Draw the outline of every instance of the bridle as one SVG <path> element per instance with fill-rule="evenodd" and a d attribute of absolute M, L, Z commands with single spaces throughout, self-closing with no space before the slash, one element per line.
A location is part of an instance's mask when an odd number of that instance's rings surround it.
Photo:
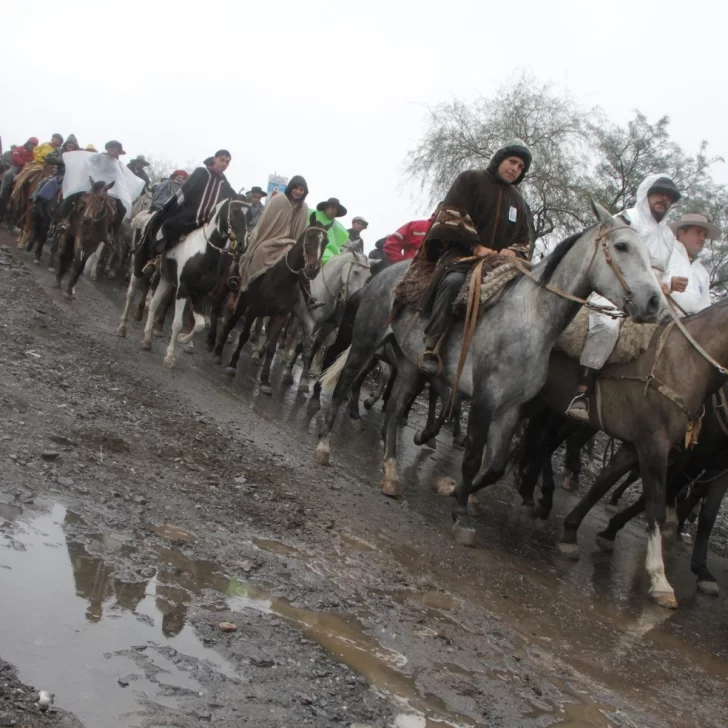
<path fill-rule="evenodd" d="M 317 226 L 309 226 L 304 233 L 304 241 L 303 245 L 304 251 L 304 262 L 302 267 L 297 270 L 291 267 L 288 257 L 293 247 L 290 248 L 286 253 L 284 257 L 285 263 L 289 271 L 295 275 L 303 274 L 307 280 L 314 280 L 318 274 L 318 271 L 314 276 L 310 276 L 305 273 L 305 270 L 308 266 L 305 260 L 305 236 L 309 230 L 313 229 L 324 234 L 324 240 L 327 240 L 327 231 Z"/>
<path fill-rule="evenodd" d="M 228 199 L 227 217 L 226 219 L 227 231 L 224 233 L 217 227 L 218 223 L 214 223 L 213 228 L 218 230 L 223 238 L 223 242 L 230 240 L 229 252 L 235 256 L 238 246 L 238 241 L 237 236 L 232 226 L 231 222 L 232 208 L 235 203 L 245 208 L 249 207 L 248 203 L 241 200 Z M 219 217 L 219 211 L 212 220 L 202 227 L 205 240 L 208 246 L 221 253 L 227 248 L 214 245 L 209 239 L 206 231 L 207 226 L 213 224 L 213 220 Z"/>
<path fill-rule="evenodd" d="M 348 298 L 349 284 L 350 279 L 353 269 L 357 267 L 365 269 L 370 269 L 370 265 L 361 263 L 356 259 L 352 259 L 349 263 L 348 271 L 342 289 L 338 295 L 334 294 L 328 284 L 325 273 L 325 267 L 322 272 L 322 278 L 325 288 L 335 301 L 342 302 Z"/>
<path fill-rule="evenodd" d="M 628 225 L 619 225 L 607 228 L 601 223 L 599 233 L 595 238 L 594 250 L 589 265 L 590 269 L 600 248 L 604 255 L 607 264 L 611 268 L 625 292 L 624 305 L 630 304 L 633 300 L 633 293 L 626 281 L 619 266 L 614 260 L 609 249 L 607 239 L 608 235 L 619 229 L 633 229 Z M 550 284 L 545 284 L 545 289 L 559 296 L 580 304 L 592 310 L 614 318 L 622 318 L 626 316 L 624 312 L 613 307 L 596 304 L 564 291 Z M 511 262 L 519 271 L 535 282 L 540 284 L 539 278 L 532 273 L 519 258 L 513 257 Z"/>

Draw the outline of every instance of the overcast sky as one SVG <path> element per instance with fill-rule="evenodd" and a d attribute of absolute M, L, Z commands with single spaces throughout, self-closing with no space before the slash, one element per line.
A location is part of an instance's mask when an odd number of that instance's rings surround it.
<path fill-rule="evenodd" d="M 498 5 L 480 0 L 453 0 L 447 2 L 388 0 L 318 0 L 242 2 L 230 0 L 154 0 L 101 3 L 96 0 L 5 0 L 1 8 L 3 60 L 0 128 L 4 149 L 33 135 L 48 141 L 53 132 L 75 133 L 82 146 L 120 139 L 129 155 L 162 156 L 179 165 L 202 160 L 221 146 L 230 149 L 233 159 L 227 175 L 235 187 L 266 186 L 268 174 L 305 175 L 310 188 L 310 205 L 334 195 L 348 208 L 347 228 L 353 215 L 364 215 L 371 223 L 364 236 L 368 247 L 409 220 L 430 215 L 402 174 L 403 162 L 422 134 L 429 105 L 489 93 L 522 69 L 567 90 L 584 106 L 600 105 L 612 120 L 625 122 L 637 107 L 653 121 L 665 113 L 671 117 L 673 137 L 690 152 L 708 138 L 713 153 L 728 156 L 725 86 L 728 50 L 721 36 L 728 23 L 728 9 L 720 3 L 701 0 L 601 4 L 562 0 L 528 0 Z M 717 180 L 728 180 L 724 164 L 714 170 Z"/>

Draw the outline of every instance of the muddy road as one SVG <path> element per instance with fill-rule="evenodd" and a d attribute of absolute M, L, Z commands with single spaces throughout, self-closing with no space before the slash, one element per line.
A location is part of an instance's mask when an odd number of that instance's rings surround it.
<path fill-rule="evenodd" d="M 80 282 L 72 304 L 52 287 L 52 275 L 15 248 L 15 237 L 0 233 L 0 409 L 0 726 L 255 726 L 261 728 L 308 726 L 438 727 L 443 726 L 724 726 L 728 698 L 728 618 L 725 599 L 697 594 L 685 548 L 677 545 L 666 562 L 681 608 L 666 612 L 646 601 L 644 525 L 636 522 L 622 533 L 611 558 L 594 547 L 594 536 L 607 520 L 601 507 L 583 524 L 580 562 L 565 562 L 556 553 L 560 522 L 575 497 L 561 490 L 551 522 L 535 522 L 517 507 L 518 499 L 508 483 L 492 488 L 483 497 L 476 550 L 453 545 L 448 504 L 431 491 L 434 479 L 457 474 L 461 458 L 444 432 L 435 450 L 411 446 L 417 415 L 401 432 L 404 499 L 395 503 L 379 495 L 379 406 L 365 416 L 361 433 L 342 420 L 332 440 L 332 467 L 322 469 L 312 461 L 318 415 L 293 388 L 283 389 L 273 369 L 273 397 L 257 394 L 256 369 L 244 355 L 236 379 L 228 379 L 201 348 L 192 356 L 181 353 L 172 372 L 162 365 L 166 341 L 157 339 L 152 353 L 140 350 L 140 325 L 131 323 L 128 340 L 115 337 L 123 290 L 115 281 Z M 721 548 L 710 559 L 723 594 L 728 594 L 727 562 Z M 55 695 L 49 711 L 41 712 L 34 702 L 40 688 Z"/>

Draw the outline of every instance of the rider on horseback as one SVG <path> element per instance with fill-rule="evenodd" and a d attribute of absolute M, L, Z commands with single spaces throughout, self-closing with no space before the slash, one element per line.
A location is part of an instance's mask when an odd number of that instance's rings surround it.
<path fill-rule="evenodd" d="M 672 277 L 668 274 L 677 241 L 667 223 L 667 213 L 670 207 L 681 199 L 681 195 L 672 179 L 666 175 L 655 174 L 647 176 L 638 187 L 635 206 L 620 213 L 619 217 L 637 231 L 647 248 L 652 269 L 666 295 L 673 291 L 684 291 L 688 280 L 682 277 Z M 589 314 L 589 331 L 580 360 L 579 381 L 576 393 L 565 414 L 589 424 L 589 395 L 600 371 L 608 360 L 618 341 L 622 319 L 592 310 Z M 610 301 L 594 293 L 589 302 L 608 307 L 612 305 Z"/>
<path fill-rule="evenodd" d="M 532 155 L 525 143 L 516 139 L 496 151 L 485 170 L 468 170 L 457 177 L 439 208 L 434 221 L 416 257 L 424 256 L 431 261 L 437 261 L 437 267 L 429 290 L 436 286 L 431 316 L 426 328 L 424 337 L 425 351 L 420 358 L 420 367 L 427 374 L 436 375 L 441 367 L 438 348 L 453 319 L 453 304 L 466 278 L 473 256 L 484 257 L 495 253 L 530 258 L 528 207 L 517 188 L 531 167 Z M 459 264 L 462 259 L 470 260 Z"/>

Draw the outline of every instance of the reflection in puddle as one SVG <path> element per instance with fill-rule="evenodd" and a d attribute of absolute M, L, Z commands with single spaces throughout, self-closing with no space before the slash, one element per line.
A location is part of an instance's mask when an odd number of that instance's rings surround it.
<path fill-rule="evenodd" d="M 104 719 L 119 726 L 138 726 L 143 717 L 165 708 L 177 707 L 176 695 L 205 693 L 205 687 L 194 677 L 199 661 L 204 661 L 209 669 L 233 679 L 236 670 L 213 650 L 206 649 L 186 622 L 187 607 L 196 591 L 209 585 L 220 587 L 217 577 L 189 575 L 183 555 L 162 550 L 160 554 L 161 567 L 147 578 L 118 566 L 90 552 L 83 543 L 67 540 L 63 528 L 79 521 L 62 506 L 54 505 L 51 511 L 19 525 L 13 536 L 26 550 L 0 549 L 3 585 L 0 637 L 4 658 L 18 666 L 22 679 L 58 694 L 58 705 L 73 712 L 87 725 L 101 725 Z M 110 557 L 134 553 L 128 537 L 118 534 L 99 534 L 91 537 Z M 117 684 L 119 679 L 128 684 L 127 689 Z"/>

